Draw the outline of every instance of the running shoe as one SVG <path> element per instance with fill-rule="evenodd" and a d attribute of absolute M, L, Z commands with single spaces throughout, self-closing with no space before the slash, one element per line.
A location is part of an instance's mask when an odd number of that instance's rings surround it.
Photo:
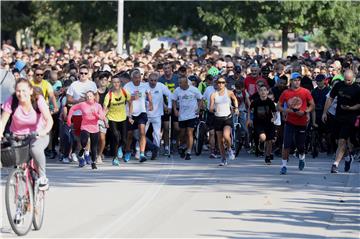
<path fill-rule="evenodd" d="M 78 158 L 76 154 L 74 153 L 72 153 L 71 156 L 72 161 L 74 162 L 78 162 Z"/>
<path fill-rule="evenodd" d="M 48 179 L 45 177 L 40 177 L 39 180 L 39 190 L 45 191 L 49 189 Z"/>
<path fill-rule="evenodd" d="M 119 166 L 120 164 L 120 162 L 118 158 L 114 158 L 112 161 L 112 165 L 115 166 Z"/>
<path fill-rule="evenodd" d="M 280 173 L 282 175 L 286 175 L 287 174 L 287 170 L 286 166 L 282 166 Z"/>
<path fill-rule="evenodd" d="M 99 155 L 98 155 L 96 160 L 96 164 L 103 164 L 103 161 L 101 156 Z"/>
<path fill-rule="evenodd" d="M 122 147 L 119 147 L 117 151 L 117 158 L 120 159 L 124 156 L 123 155 Z"/>
<path fill-rule="evenodd" d="M 90 165 L 91 163 L 91 158 L 89 154 L 85 154 L 84 157 L 86 164 Z"/>
<path fill-rule="evenodd" d="M 272 164 L 271 163 L 271 157 L 269 156 L 265 156 L 265 163 L 268 165 Z"/>
<path fill-rule="evenodd" d="M 146 161 L 147 161 L 147 160 L 146 156 L 140 156 L 140 158 L 139 162 L 142 163 Z"/>
<path fill-rule="evenodd" d="M 222 159 L 221 164 L 220 162 L 219 166 L 226 166 L 228 164 L 226 159 Z"/>
<path fill-rule="evenodd" d="M 351 167 L 351 165 L 353 161 L 353 157 L 349 156 L 348 155 L 345 159 L 345 165 L 344 170 L 345 172 L 349 172 L 349 171 Z"/>
<path fill-rule="evenodd" d="M 337 167 L 334 163 L 331 168 L 331 173 L 338 173 L 338 165 Z"/>
<path fill-rule="evenodd" d="M 235 160 L 235 156 L 232 149 L 230 149 L 227 151 L 229 159 L 231 160 Z"/>
<path fill-rule="evenodd" d="M 131 158 L 131 153 L 127 152 L 129 153 L 126 153 L 124 158 L 124 162 L 128 162 Z"/>
<path fill-rule="evenodd" d="M 213 159 L 217 158 L 217 155 L 213 152 L 212 152 L 209 157 L 209 158 Z"/>
<path fill-rule="evenodd" d="M 158 155 L 159 148 L 157 147 L 156 147 L 150 152 L 152 153 L 151 156 L 151 160 L 156 160 L 156 159 Z"/>
<path fill-rule="evenodd" d="M 79 167 L 84 167 L 85 165 L 85 159 L 81 158 L 79 160 Z"/>
<path fill-rule="evenodd" d="M 186 149 L 179 147 L 178 150 L 178 152 L 181 158 L 184 158 L 185 157 L 185 153 Z"/>
<path fill-rule="evenodd" d="M 302 160 L 301 158 L 299 161 L 299 163 L 298 167 L 301 172 L 304 168 L 305 166 L 305 159 Z"/>
<path fill-rule="evenodd" d="M 184 159 L 187 160 L 191 160 L 191 155 L 188 153 L 187 152 Z"/>
<path fill-rule="evenodd" d="M 92 163 L 91 164 L 92 169 L 97 169 L 96 163 L 94 162 Z"/>
<path fill-rule="evenodd" d="M 64 157 L 62 161 L 63 164 L 69 164 L 70 162 L 69 158 L 68 157 Z"/>

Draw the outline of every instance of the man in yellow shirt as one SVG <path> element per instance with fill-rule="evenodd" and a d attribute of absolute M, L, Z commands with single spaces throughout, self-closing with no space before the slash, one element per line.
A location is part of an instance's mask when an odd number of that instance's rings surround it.
<path fill-rule="evenodd" d="M 43 79 L 44 73 L 43 69 L 39 67 L 37 69 L 36 67 L 34 78 L 35 79 L 31 80 L 31 84 L 35 87 L 37 87 L 41 89 L 42 91 L 42 93 L 47 103 L 49 103 L 49 97 L 51 101 L 51 102 L 54 106 L 53 114 L 54 113 L 58 112 L 58 106 L 57 108 L 56 98 L 51 85 L 49 82 Z"/>

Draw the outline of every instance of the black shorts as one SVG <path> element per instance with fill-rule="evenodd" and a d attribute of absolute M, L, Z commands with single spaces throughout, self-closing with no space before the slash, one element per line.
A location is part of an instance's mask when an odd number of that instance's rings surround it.
<path fill-rule="evenodd" d="M 207 128 L 209 131 L 214 129 L 215 120 L 215 116 L 214 113 L 208 112 L 207 113 L 207 117 L 206 122 Z"/>
<path fill-rule="evenodd" d="M 296 146 L 300 153 L 302 154 L 304 149 L 306 136 L 306 126 L 300 126 L 289 124 L 290 123 L 285 123 L 284 130 L 284 140 L 283 144 L 285 149 L 290 149 L 292 146 Z M 294 138 L 295 140 L 296 145 L 294 145 Z"/>
<path fill-rule="evenodd" d="M 223 131 L 224 127 L 227 126 L 233 127 L 233 120 L 231 115 L 224 117 L 219 117 L 215 116 L 214 121 L 214 127 L 215 131 Z"/>
<path fill-rule="evenodd" d="M 336 139 L 348 139 L 352 136 L 355 135 L 356 130 L 355 128 L 355 124 L 356 118 L 352 118 L 354 117 L 350 118 L 335 118 L 336 126 L 335 128 L 334 126 L 334 131 Z"/>
<path fill-rule="evenodd" d="M 179 121 L 179 127 L 182 128 L 195 128 L 197 124 L 197 120 L 199 119 L 195 118 L 193 119 L 191 119 L 183 121 Z"/>
<path fill-rule="evenodd" d="M 146 124 L 148 120 L 147 115 L 146 113 L 141 113 L 141 114 L 137 116 L 133 116 L 132 118 L 134 121 L 132 125 L 129 121 L 129 120 L 127 121 L 128 123 L 127 127 L 129 131 L 130 130 L 135 130 L 139 128 L 137 127 L 141 124 L 147 125 Z"/>
<path fill-rule="evenodd" d="M 266 140 L 273 140 L 275 137 L 275 126 L 272 124 L 264 125 L 266 124 L 254 124 L 254 130 L 257 137 L 261 136 L 259 135 L 261 134 L 265 134 L 266 136 Z"/>

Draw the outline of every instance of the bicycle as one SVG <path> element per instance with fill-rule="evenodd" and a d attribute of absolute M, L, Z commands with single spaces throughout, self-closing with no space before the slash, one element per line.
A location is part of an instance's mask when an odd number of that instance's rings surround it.
<path fill-rule="evenodd" d="M 234 147 L 235 153 L 235 157 L 237 157 L 238 156 L 245 141 L 246 133 L 241 124 L 239 121 L 239 115 L 234 115 L 233 118 L 234 116 L 233 120 L 234 126 L 232 130 L 232 144 Z"/>
<path fill-rule="evenodd" d="M 44 191 L 39 190 L 39 177 L 38 170 L 33 159 L 30 156 L 30 143 L 32 139 L 36 138 L 37 134 L 33 133 L 23 136 L 19 136 L 5 135 L 5 139 L 2 143 L 1 152 L 1 160 L 3 167 L 15 167 L 9 174 L 6 184 L 5 194 L 6 208 L 8 219 L 13 230 L 17 235 L 22 236 L 27 234 L 33 225 L 35 230 L 40 230 L 43 224 L 44 217 L 45 195 Z"/>
<path fill-rule="evenodd" d="M 201 153 L 203 148 L 204 141 L 205 143 L 205 138 L 207 131 L 207 127 L 205 117 L 205 112 L 203 112 L 203 117 L 199 117 L 198 122 L 195 129 L 194 145 L 195 151 L 195 153 L 198 157 Z"/>

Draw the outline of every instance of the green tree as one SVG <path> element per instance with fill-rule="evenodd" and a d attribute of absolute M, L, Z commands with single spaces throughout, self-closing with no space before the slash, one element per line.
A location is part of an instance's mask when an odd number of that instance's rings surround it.
<path fill-rule="evenodd" d="M 23 1 L 1 1 L 1 34 L 2 40 L 6 39 L 10 39 L 17 48 L 15 39 L 16 33 L 19 30 L 31 25 L 32 20 L 31 11 L 31 2 Z"/>

